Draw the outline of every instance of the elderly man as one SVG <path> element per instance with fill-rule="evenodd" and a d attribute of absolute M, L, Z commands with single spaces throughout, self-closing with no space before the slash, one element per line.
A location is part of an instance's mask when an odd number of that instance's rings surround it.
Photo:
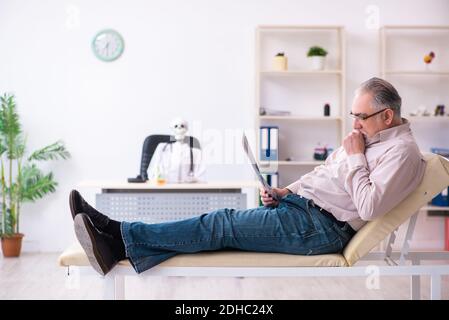
<path fill-rule="evenodd" d="M 178 254 L 217 250 L 227 248 L 250 251 L 311 255 L 341 252 L 351 238 L 366 222 L 383 215 L 399 203 L 418 186 L 424 174 L 425 164 L 406 119 L 401 118 L 401 99 L 395 88 L 385 80 L 372 78 L 362 84 L 356 92 L 350 114 L 353 118 L 353 131 L 344 138 L 343 145 L 329 156 L 326 162 L 287 187 L 273 189 L 282 200 L 276 201 L 261 190 L 261 196 L 264 206 L 246 210 L 222 209 L 181 221 L 153 224 L 120 222 L 110 219 L 93 208 L 74 190 L 70 195 L 70 203 L 76 234 L 92 265 L 101 274 L 107 274 L 119 260 L 128 258 L 138 274 Z"/>

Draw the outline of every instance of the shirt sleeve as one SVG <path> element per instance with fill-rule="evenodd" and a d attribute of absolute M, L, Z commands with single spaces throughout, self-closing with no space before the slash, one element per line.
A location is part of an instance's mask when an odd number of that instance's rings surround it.
<path fill-rule="evenodd" d="M 330 154 L 326 159 L 324 165 L 320 165 L 322 166 L 326 166 L 332 164 L 336 159 L 339 153 L 344 151 L 343 147 L 339 147 Z M 285 187 L 293 193 L 298 195 L 298 191 L 301 183 L 301 179 L 298 179 L 298 180 Z M 319 167 L 321 166 L 319 166 L 314 169 L 314 170 Z"/>
<path fill-rule="evenodd" d="M 292 183 L 285 188 L 289 190 L 293 193 L 296 194 L 297 194 L 299 189 L 300 183 L 300 179 L 298 179 L 298 180 Z"/>
<path fill-rule="evenodd" d="M 407 195 L 415 189 L 422 179 L 424 173 L 425 163 L 420 154 L 409 149 L 405 146 L 398 146 L 394 147 L 386 152 L 380 159 L 374 169 L 370 172 L 366 158 L 364 154 L 358 154 L 347 156 L 348 173 L 345 179 L 344 187 L 349 194 L 356 208 L 361 219 L 365 221 L 370 221 L 388 212 L 404 199 Z"/>

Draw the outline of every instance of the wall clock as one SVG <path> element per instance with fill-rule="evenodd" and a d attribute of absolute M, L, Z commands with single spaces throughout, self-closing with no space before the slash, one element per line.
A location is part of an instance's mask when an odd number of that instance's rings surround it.
<path fill-rule="evenodd" d="M 124 42 L 123 38 L 117 31 L 110 29 L 102 30 L 95 35 L 92 41 L 92 49 L 97 58 L 103 61 L 109 62 L 118 59 L 122 54 L 124 50 Z"/>

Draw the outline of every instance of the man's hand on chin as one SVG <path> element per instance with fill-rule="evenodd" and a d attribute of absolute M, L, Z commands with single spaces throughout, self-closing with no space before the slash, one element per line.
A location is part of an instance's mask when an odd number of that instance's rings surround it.
<path fill-rule="evenodd" d="M 354 130 L 346 136 L 343 141 L 343 146 L 347 154 L 347 155 L 360 154 L 364 154 L 365 152 L 365 140 L 363 134 L 358 130 Z"/>

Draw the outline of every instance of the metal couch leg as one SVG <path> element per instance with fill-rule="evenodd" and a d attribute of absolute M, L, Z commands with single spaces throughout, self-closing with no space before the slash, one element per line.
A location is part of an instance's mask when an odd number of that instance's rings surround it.
<path fill-rule="evenodd" d="M 433 274 L 435 275 L 431 275 L 430 294 L 430 299 L 433 300 L 440 300 L 441 298 L 441 275 L 437 275 Z"/>
<path fill-rule="evenodd" d="M 123 275 L 115 275 L 115 300 L 124 300 L 125 298 L 125 276 Z"/>
<path fill-rule="evenodd" d="M 416 276 L 416 275 L 410 277 L 411 293 L 411 299 L 414 300 L 419 300 L 421 299 L 420 292 L 420 276 Z"/>
<path fill-rule="evenodd" d="M 422 278 L 418 275 L 414 275 L 410 277 L 411 293 L 411 299 L 414 300 L 420 300 L 421 298 L 421 284 L 420 279 Z M 412 265 L 420 265 L 420 261 L 415 259 L 413 260 L 412 261 Z"/>
<path fill-rule="evenodd" d="M 116 274 L 113 272 L 108 273 L 104 278 L 105 282 L 103 295 L 103 299 L 108 300 L 124 300 L 125 298 L 125 276 L 123 275 Z"/>
<path fill-rule="evenodd" d="M 103 300 L 113 300 L 115 297 L 115 276 L 111 273 L 104 276 Z"/>

